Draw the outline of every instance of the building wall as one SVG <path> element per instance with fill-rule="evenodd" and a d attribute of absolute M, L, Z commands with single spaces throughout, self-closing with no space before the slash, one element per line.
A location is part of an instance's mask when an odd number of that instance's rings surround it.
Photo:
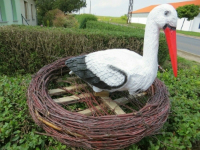
<path fill-rule="evenodd" d="M 136 17 L 131 19 L 131 23 L 135 23 L 146 24 L 147 18 L 145 17 Z"/>
<path fill-rule="evenodd" d="M 136 14 L 132 14 L 131 23 L 137 23 L 146 24 L 147 18 L 147 17 L 149 13 L 140 13 Z"/>
<path fill-rule="evenodd" d="M 187 21 L 187 19 L 185 18 L 178 19 L 178 22 L 177 22 L 177 30 L 181 30 L 181 26 L 183 31 L 192 31 L 190 30 L 190 25 L 191 25 L 192 21 Z M 184 21 L 184 20 L 186 20 Z M 183 22 L 184 22 L 184 23 Z"/>
<path fill-rule="evenodd" d="M 4 20 L 0 21 L 0 26 L 5 25 L 17 24 L 21 24 L 21 17 L 19 12 L 18 14 L 18 10 L 20 10 L 19 0 L 0 0 L 0 7 L 2 15 L 1 13 L 2 16 L 3 14 L 3 19 Z"/>
<path fill-rule="evenodd" d="M 177 30 L 181 30 L 181 26 L 182 28 L 182 30 L 187 31 L 189 31 L 200 32 L 200 13 L 198 16 L 193 19 L 195 20 L 187 21 L 187 19 L 185 19 L 185 22 L 184 19 L 185 18 L 179 19 L 178 18 L 177 26 Z M 148 13 L 142 13 L 140 14 L 133 14 L 131 19 L 131 23 L 137 23 L 146 24 Z M 184 25 L 183 22 L 183 20 L 184 21 Z M 183 24 L 183 28 L 182 26 Z"/>
<path fill-rule="evenodd" d="M 37 25 L 36 14 L 35 0 L 20 0 L 21 9 L 21 13 L 22 15 L 26 20 L 26 21 L 24 19 L 23 24 L 26 25 L 27 25 L 28 22 L 29 25 L 33 25 L 33 26 Z M 27 20 L 27 23 L 26 22 Z"/>
<path fill-rule="evenodd" d="M 132 14 L 131 23 L 137 23 L 146 24 L 147 17 L 149 13 L 138 13 L 136 14 Z"/>
<path fill-rule="evenodd" d="M 196 32 L 200 32 L 200 14 L 196 17 L 195 17 L 191 25 L 191 30 Z"/>
<path fill-rule="evenodd" d="M 0 0 L 0 15 L 1 13 L 0 22 L 0 26 L 5 25 L 17 24 L 33 25 L 37 25 L 36 15 L 35 0 Z M 27 13 L 28 19 L 26 19 L 28 23 L 29 24 L 27 24 L 25 20 L 22 21 L 22 14 L 24 17 L 25 12 L 24 5 L 24 1 L 27 2 Z M 31 6 L 32 7 L 32 11 L 31 8 Z M 32 14 L 33 12 L 33 16 Z M 32 3 L 32 6 L 31 5 Z"/>

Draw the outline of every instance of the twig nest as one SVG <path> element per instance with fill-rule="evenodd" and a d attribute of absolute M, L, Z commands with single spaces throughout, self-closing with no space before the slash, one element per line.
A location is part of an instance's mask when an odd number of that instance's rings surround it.
<path fill-rule="evenodd" d="M 126 147 L 139 141 L 146 136 L 149 136 L 156 133 L 163 125 L 167 119 L 170 107 L 170 102 L 168 96 L 168 92 L 164 84 L 160 80 L 156 79 L 152 87 L 148 88 L 147 95 L 140 97 L 132 97 L 126 92 L 120 92 L 110 93 L 110 97 L 104 97 L 94 96 L 90 88 L 83 82 L 75 77 L 69 77 L 68 73 L 69 71 L 64 62 L 71 57 L 66 57 L 44 67 L 39 70 L 34 76 L 29 86 L 27 95 L 28 99 L 27 103 L 28 103 L 30 113 L 35 123 L 46 131 L 45 135 L 51 136 L 65 144 L 74 147 L 80 147 L 88 149 L 121 149 Z M 60 78 L 64 76 L 64 80 Z"/>

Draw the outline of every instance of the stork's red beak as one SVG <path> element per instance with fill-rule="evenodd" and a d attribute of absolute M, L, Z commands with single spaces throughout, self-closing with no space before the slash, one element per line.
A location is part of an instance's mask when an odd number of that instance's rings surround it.
<path fill-rule="evenodd" d="M 175 77 L 177 77 L 177 51 L 176 36 L 176 28 L 174 27 L 169 26 L 171 25 L 165 25 L 163 29 L 164 29 L 165 34 L 169 50 L 171 61 L 174 74 Z"/>

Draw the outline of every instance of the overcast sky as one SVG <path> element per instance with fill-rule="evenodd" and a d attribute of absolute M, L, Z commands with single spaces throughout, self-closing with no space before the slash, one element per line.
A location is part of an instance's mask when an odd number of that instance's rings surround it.
<path fill-rule="evenodd" d="M 80 13 L 89 13 L 90 11 L 90 1 L 91 1 L 91 13 L 95 15 L 102 16 L 110 16 L 117 17 L 121 16 L 125 14 L 127 14 L 128 10 L 129 2 L 129 0 L 90 0 L 86 0 L 87 4 L 87 7 L 83 9 L 80 10 Z M 133 9 L 134 10 L 140 9 L 141 8 L 146 7 L 150 5 L 166 3 L 178 2 L 183 1 L 190 1 L 188 0 L 134 0 Z"/>

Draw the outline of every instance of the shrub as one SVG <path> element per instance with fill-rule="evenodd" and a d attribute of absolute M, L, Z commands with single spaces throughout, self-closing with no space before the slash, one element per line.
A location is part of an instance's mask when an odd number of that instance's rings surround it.
<path fill-rule="evenodd" d="M 30 82 L 31 76 L 29 75 L 22 76 L 20 75 L 15 75 L 14 77 L 0 76 L 0 101 L 1 105 L 0 110 L 0 149 L 3 150 L 33 150 L 48 149 L 57 149 L 57 150 L 61 149 L 65 150 L 67 147 L 59 142 L 55 141 L 53 138 L 38 134 L 36 132 L 45 132 L 35 124 L 32 120 L 29 114 L 28 107 L 26 103 L 26 91 L 28 86 Z"/>
<path fill-rule="evenodd" d="M 134 28 L 121 25 L 119 25 L 108 23 L 102 22 L 92 21 L 88 21 L 86 24 L 86 28 L 91 29 L 107 30 L 112 31 L 121 32 L 125 32 L 134 34 L 134 36 L 139 36 L 139 37 L 144 35 L 144 30 L 142 29 L 136 29 Z"/>
<path fill-rule="evenodd" d="M 46 13 L 43 19 L 43 22 L 45 26 L 53 26 L 53 21 L 57 15 L 59 16 L 60 15 L 64 15 L 64 14 L 61 10 L 57 9 L 53 9 L 55 10 L 51 10 Z"/>
<path fill-rule="evenodd" d="M 23 73 L 33 73 L 43 66 L 50 63 L 55 60 L 62 57 L 72 55 L 78 55 L 82 53 L 87 53 L 99 50 L 114 48 L 125 48 L 133 50 L 138 53 L 142 54 L 143 38 L 143 32 L 120 32 L 104 30 L 90 29 L 78 30 L 63 28 L 50 28 L 27 26 L 6 26 L 0 28 L 0 67 L 1 73 L 8 74 L 12 74 L 17 70 Z M 167 54 L 167 48 L 164 36 L 160 40 L 160 45 L 162 45 L 159 55 L 161 55 L 166 52 Z M 163 55 L 163 57 L 159 56 L 160 59 L 159 62 L 164 62 L 166 55 Z"/>
<path fill-rule="evenodd" d="M 120 17 L 121 19 L 122 20 L 127 21 L 127 19 L 128 19 L 126 14 Z"/>
<path fill-rule="evenodd" d="M 63 13 L 61 14 L 57 14 L 54 19 L 53 22 L 53 26 L 58 27 L 73 28 L 78 28 L 78 23 L 76 19 L 72 16 L 70 15 L 66 15 Z"/>
<path fill-rule="evenodd" d="M 53 26 L 58 27 L 64 27 L 64 25 L 67 19 L 66 18 L 64 14 L 65 13 L 61 14 L 58 14 L 56 15 L 54 20 L 53 21 Z"/>
<path fill-rule="evenodd" d="M 78 55 L 82 53 L 86 53 L 104 49 L 113 48 L 125 48 L 134 49 L 138 52 L 141 51 L 142 43 L 142 38 L 135 38 L 130 34 L 111 32 L 96 30 L 76 30 L 61 28 L 50 28 L 27 26 L 6 26 L 0 28 L 0 52 L 1 56 L 0 59 L 0 67 L 1 73 L 9 74 L 13 73 L 17 70 L 23 73 L 27 72 L 32 73 L 36 72 L 40 68 L 45 65 L 59 58 L 63 57 L 67 55 Z M 135 42 L 128 42 L 133 41 Z"/>
<path fill-rule="evenodd" d="M 66 20 L 64 26 L 66 28 L 78 28 L 79 25 L 77 20 L 75 19 L 73 15 L 66 15 L 65 18 L 66 16 Z"/>
<path fill-rule="evenodd" d="M 89 14 L 82 14 L 80 15 L 76 15 L 76 19 L 77 19 L 80 25 L 79 26 L 80 29 L 85 29 L 86 27 L 87 20 L 88 21 L 97 21 L 97 17 L 95 15 Z"/>

